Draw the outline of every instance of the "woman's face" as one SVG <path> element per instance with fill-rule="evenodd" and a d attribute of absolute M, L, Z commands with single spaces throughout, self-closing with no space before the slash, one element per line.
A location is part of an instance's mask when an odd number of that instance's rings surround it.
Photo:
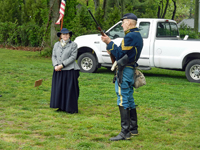
<path fill-rule="evenodd" d="M 69 39 L 70 37 L 69 33 L 65 34 L 61 34 L 61 39 L 63 39 L 65 41 Z"/>

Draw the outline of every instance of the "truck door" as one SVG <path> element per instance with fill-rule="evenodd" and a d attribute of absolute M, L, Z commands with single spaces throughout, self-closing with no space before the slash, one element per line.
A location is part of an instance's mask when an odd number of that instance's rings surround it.
<path fill-rule="evenodd" d="M 154 46 L 154 65 L 155 67 L 166 68 L 173 68 L 173 65 L 176 64 L 178 56 L 180 55 L 179 50 L 180 49 L 176 48 L 179 41 L 178 40 L 177 36 L 179 36 L 178 28 L 176 23 L 174 22 L 170 22 L 168 20 L 161 22 L 157 22 L 157 28 L 155 41 Z"/>
<path fill-rule="evenodd" d="M 143 38 L 143 47 L 140 57 L 138 61 L 139 66 L 148 66 L 149 68 L 150 64 L 150 44 L 151 39 L 149 35 L 150 35 L 150 26 L 151 22 L 149 21 L 140 21 L 139 23 L 138 21 L 139 29 L 140 33 Z"/>

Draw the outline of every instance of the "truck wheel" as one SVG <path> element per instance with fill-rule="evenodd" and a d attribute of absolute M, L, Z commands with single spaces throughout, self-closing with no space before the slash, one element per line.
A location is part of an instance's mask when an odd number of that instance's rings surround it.
<path fill-rule="evenodd" d="M 187 64 L 186 68 L 185 73 L 188 80 L 188 81 L 193 82 L 200 83 L 200 60 L 198 59 L 196 59 L 191 61 Z"/>
<path fill-rule="evenodd" d="M 95 56 L 90 53 L 83 53 L 78 59 L 78 64 L 80 68 L 80 71 L 83 72 L 93 73 L 94 72 L 97 70 L 97 61 L 95 57 Z"/>

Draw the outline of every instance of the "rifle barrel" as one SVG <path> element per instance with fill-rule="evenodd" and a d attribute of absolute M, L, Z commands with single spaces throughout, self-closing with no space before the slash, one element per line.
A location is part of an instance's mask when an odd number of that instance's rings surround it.
<path fill-rule="evenodd" d="M 88 10 L 93 19 L 97 25 L 99 28 L 100 26 L 94 17 L 89 8 Z"/>

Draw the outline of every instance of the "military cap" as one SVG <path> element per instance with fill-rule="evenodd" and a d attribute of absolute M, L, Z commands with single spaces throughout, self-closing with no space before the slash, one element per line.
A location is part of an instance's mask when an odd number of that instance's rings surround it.
<path fill-rule="evenodd" d="M 121 20 L 128 19 L 132 19 L 137 21 L 137 16 L 132 13 L 128 13 L 124 15 L 122 19 L 121 17 Z"/>

